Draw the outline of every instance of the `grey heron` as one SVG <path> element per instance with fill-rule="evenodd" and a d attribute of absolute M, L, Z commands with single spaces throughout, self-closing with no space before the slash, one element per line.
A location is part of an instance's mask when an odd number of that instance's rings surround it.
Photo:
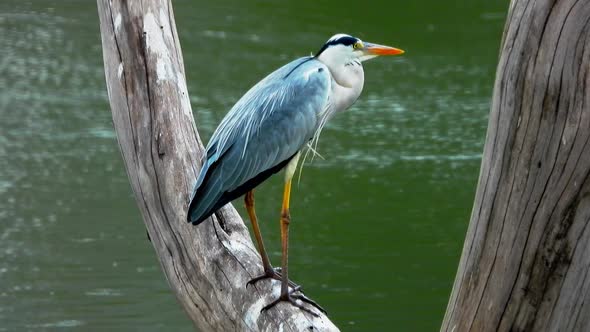
<path fill-rule="evenodd" d="M 317 143 L 322 129 L 334 114 L 347 109 L 357 100 L 363 88 L 364 80 L 363 61 L 382 55 L 397 55 L 405 52 L 396 48 L 366 42 L 346 34 L 336 34 L 329 39 L 316 54 L 295 60 L 274 71 L 250 89 L 232 108 L 223 119 L 209 141 L 201 170 L 194 188 L 188 210 L 187 221 L 198 225 L 227 203 L 243 195 L 264 268 L 263 274 L 250 282 L 254 282 L 266 278 L 273 278 L 281 281 L 281 293 L 277 299 L 261 310 L 269 309 L 281 301 L 287 301 L 308 312 L 315 314 L 297 302 L 293 291 L 289 292 L 289 285 L 294 286 L 288 279 L 288 244 L 290 216 L 289 209 L 291 181 L 302 150 Z M 280 219 L 282 251 L 282 265 L 280 273 L 273 269 L 265 249 L 254 208 L 254 188 L 271 176 L 285 168 L 283 200 Z M 298 297 L 312 304 L 310 299 Z"/>

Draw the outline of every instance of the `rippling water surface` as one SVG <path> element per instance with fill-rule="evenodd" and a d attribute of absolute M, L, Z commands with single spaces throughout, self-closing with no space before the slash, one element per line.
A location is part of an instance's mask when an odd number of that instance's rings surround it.
<path fill-rule="evenodd" d="M 421 1 L 406 2 L 312 1 L 284 2 L 260 1 L 175 1 L 176 19 L 184 54 L 192 105 L 202 137 L 206 142 L 227 110 L 252 85 L 275 68 L 295 58 L 315 52 L 328 37 L 337 32 L 347 32 L 373 42 L 388 44 L 407 50 L 403 57 L 373 60 L 365 64 L 366 81 L 363 95 L 350 111 L 337 116 L 324 131 L 319 146 L 320 157 L 307 164 L 292 196 L 291 276 L 328 310 L 332 319 L 345 331 L 434 331 L 440 325 L 457 266 L 477 180 L 499 43 L 507 4 L 499 1 Z M 178 306 L 163 277 L 133 199 L 114 135 L 104 82 L 98 18 L 94 1 L 6 1 L 0 3 L 0 254 L 0 331 L 31 330 L 191 330 L 191 325 Z M 266 182 L 256 195 L 264 235 L 277 265 L 280 258 L 278 223 L 281 192 L 281 177 Z"/>

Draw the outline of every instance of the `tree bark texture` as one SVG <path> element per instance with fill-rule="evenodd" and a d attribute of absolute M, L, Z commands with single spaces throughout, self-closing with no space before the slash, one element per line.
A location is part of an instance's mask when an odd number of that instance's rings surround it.
<path fill-rule="evenodd" d="M 108 93 L 117 137 L 134 194 L 163 271 L 178 300 L 194 324 L 202 331 L 331 331 L 338 330 L 325 315 L 314 317 L 285 302 L 263 313 L 259 310 L 278 296 L 280 288 L 279 281 L 264 280 L 253 286 L 246 287 L 246 282 L 263 271 L 259 256 L 252 243 L 247 229 L 233 207 L 229 204 L 216 213 L 212 219 L 196 227 L 185 222 L 189 198 L 198 173 L 203 148 L 195 126 L 186 85 L 183 61 L 170 0 L 125 1 L 121 0 L 98 0 L 104 62 Z"/>
<path fill-rule="evenodd" d="M 590 1 L 515 0 L 511 3 L 504 32 L 496 78 L 488 130 L 474 206 L 458 271 L 441 330 L 450 331 L 590 331 L 590 178 Z"/>

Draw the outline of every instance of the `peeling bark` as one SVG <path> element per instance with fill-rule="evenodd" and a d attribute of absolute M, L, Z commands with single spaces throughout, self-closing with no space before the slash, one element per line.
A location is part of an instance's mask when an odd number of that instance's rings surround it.
<path fill-rule="evenodd" d="M 229 203 L 211 219 L 196 228 L 185 222 L 190 193 L 195 182 L 203 149 L 193 117 L 186 85 L 182 56 L 170 0 L 133 1 L 113 0 L 98 0 L 106 81 L 115 130 L 134 194 L 163 271 L 180 304 L 197 327 L 204 331 L 332 331 L 338 330 L 325 315 L 314 317 L 284 302 L 263 314 L 259 310 L 278 296 L 280 286 L 278 281 L 265 280 L 246 288 L 246 282 L 262 272 L 260 258 L 240 217 Z"/>
<path fill-rule="evenodd" d="M 514 0 L 511 4 L 504 32 L 482 165 L 474 206 L 457 275 L 441 330 L 447 331 L 589 331 L 590 325 L 590 227 L 590 125 L 590 2 L 573 0 L 551 1 Z"/>

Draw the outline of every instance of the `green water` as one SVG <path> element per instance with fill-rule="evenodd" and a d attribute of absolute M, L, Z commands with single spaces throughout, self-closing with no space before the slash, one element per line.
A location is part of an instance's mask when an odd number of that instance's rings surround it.
<path fill-rule="evenodd" d="M 337 116 L 324 132 L 318 149 L 325 159 L 317 158 L 304 168 L 301 180 L 292 192 L 291 278 L 304 286 L 307 294 L 322 304 L 343 331 L 436 331 L 440 326 L 458 262 L 476 185 L 501 33 L 508 4 L 504 1 L 418 1 L 214 1 L 175 1 L 176 20 L 182 44 L 192 105 L 202 137 L 206 142 L 223 115 L 246 90 L 273 69 L 297 57 L 314 52 L 335 32 L 348 32 L 369 41 L 396 46 L 407 51 L 403 57 L 372 60 L 365 64 L 366 81 L 363 95 L 350 111 Z M 144 229 L 129 186 L 112 127 L 104 81 L 98 19 L 94 1 L 40 1 L 3 0 L 0 7 L 0 331 L 53 330 L 189 331 L 193 328 L 169 290 Z M 269 180 L 257 192 L 258 211 L 272 259 L 277 265 L 280 257 L 278 223 L 282 182 L 280 177 Z"/>

